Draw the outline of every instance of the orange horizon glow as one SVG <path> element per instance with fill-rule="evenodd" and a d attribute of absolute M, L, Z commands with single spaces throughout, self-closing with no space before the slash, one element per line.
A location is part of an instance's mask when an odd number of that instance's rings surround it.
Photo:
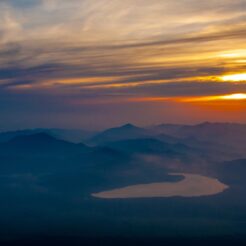
<path fill-rule="evenodd" d="M 204 101 L 204 102 L 208 101 L 212 101 L 231 100 L 238 100 L 236 101 L 242 100 L 246 100 L 246 93 L 233 93 L 235 94 L 218 95 L 208 96 L 196 97 L 184 98 L 179 101 L 186 102 L 200 102 Z"/>
<path fill-rule="evenodd" d="M 236 93 L 232 94 L 218 95 L 209 96 L 205 96 L 183 97 L 146 97 L 132 98 L 128 99 L 128 101 L 137 102 L 160 102 L 165 101 L 184 102 L 195 102 L 222 101 L 231 101 L 229 100 L 235 101 L 246 100 L 246 93 Z"/>

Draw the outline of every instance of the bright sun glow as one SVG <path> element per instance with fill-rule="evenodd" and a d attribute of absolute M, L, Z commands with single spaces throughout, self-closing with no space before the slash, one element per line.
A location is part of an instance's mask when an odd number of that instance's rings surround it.
<path fill-rule="evenodd" d="M 236 81 L 234 82 L 242 81 L 246 81 L 246 73 L 241 73 L 243 74 L 235 74 L 222 76 L 221 79 L 224 81 Z"/>
<path fill-rule="evenodd" d="M 246 93 L 236 93 L 234 94 L 222 95 L 206 96 L 200 97 L 186 98 L 181 100 L 181 101 L 186 102 L 201 102 L 212 101 L 229 100 L 246 100 Z"/>
<path fill-rule="evenodd" d="M 220 53 L 218 55 L 219 57 L 224 58 L 236 58 L 245 57 L 246 55 L 246 51 L 245 49 L 242 49 L 238 50 L 230 50 L 226 52 Z"/>
<path fill-rule="evenodd" d="M 230 100 L 241 100 L 246 99 L 246 94 L 242 93 L 236 93 L 238 94 L 234 94 L 222 96 L 221 95 L 221 99 Z"/>

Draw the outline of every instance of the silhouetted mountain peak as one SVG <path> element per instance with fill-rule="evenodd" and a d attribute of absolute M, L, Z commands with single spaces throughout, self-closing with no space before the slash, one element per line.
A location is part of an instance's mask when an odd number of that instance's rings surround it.
<path fill-rule="evenodd" d="M 96 144 L 96 145 L 101 144 L 108 142 L 110 142 L 127 139 L 142 138 L 144 137 L 145 138 L 150 135 L 150 131 L 146 129 L 138 127 L 132 124 L 129 123 L 122 126 L 108 129 L 100 133 L 91 139 L 89 143 Z"/>
<path fill-rule="evenodd" d="M 203 122 L 197 125 L 198 126 L 208 126 L 212 124 L 211 122 L 205 121 L 207 122 Z"/>
<path fill-rule="evenodd" d="M 138 129 L 140 128 L 130 123 L 128 123 L 118 128 L 127 129 Z"/>

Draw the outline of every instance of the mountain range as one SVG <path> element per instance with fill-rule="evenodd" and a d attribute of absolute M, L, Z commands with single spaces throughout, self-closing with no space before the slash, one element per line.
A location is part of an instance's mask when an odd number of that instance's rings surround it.
<path fill-rule="evenodd" d="M 246 184 L 245 180 L 246 170 L 245 133 L 246 125 L 223 123 L 205 123 L 192 126 L 164 124 L 145 128 L 128 124 L 94 133 L 76 129 L 77 135 L 73 130 L 35 129 L 0 133 L 0 189 L 2 202 L 0 204 L 0 239 L 20 235 L 24 237 L 27 231 L 33 235 L 42 229 L 46 235 L 53 234 L 59 235 L 64 231 L 69 235 L 79 234 L 106 235 L 110 230 L 110 235 L 116 235 L 120 232 L 123 236 L 131 233 L 130 228 L 141 234 L 147 231 L 149 235 L 163 235 L 163 231 L 168 235 L 182 232 L 201 235 L 205 231 L 211 235 L 219 227 L 222 233 L 246 234 L 246 227 L 242 223 L 246 217 Z M 104 201 L 91 196 L 92 193 L 138 184 L 144 184 L 160 182 L 178 182 L 182 180 L 182 176 L 169 174 L 183 172 L 208 176 L 224 183 L 230 188 L 220 194 L 206 197 L 190 198 L 175 197 L 171 198 L 139 199 Z M 169 225 L 173 224 L 181 226 L 177 229 Z"/>

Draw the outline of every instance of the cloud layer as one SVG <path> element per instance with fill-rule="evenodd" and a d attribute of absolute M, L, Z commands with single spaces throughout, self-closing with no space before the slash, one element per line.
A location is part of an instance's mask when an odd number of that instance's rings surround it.
<path fill-rule="evenodd" d="M 78 119 L 78 111 L 85 115 L 93 115 L 88 122 L 80 115 L 78 124 L 87 123 L 100 116 L 105 109 L 110 113 L 117 103 L 124 109 L 124 117 L 117 117 L 112 121 L 134 120 L 130 108 L 146 98 L 143 106 L 154 108 L 161 106 L 151 106 L 147 98 L 170 98 L 237 93 L 246 93 L 246 82 L 225 82 L 219 80 L 221 75 L 235 73 L 244 73 L 246 69 L 246 14 L 245 16 L 246 4 L 244 0 L 207 1 L 185 0 L 176 1 L 170 0 L 155 0 L 151 1 L 143 0 L 83 0 L 79 1 L 51 0 L 2 0 L 0 4 L 0 84 L 1 104 L 0 109 L 6 120 L 2 127 L 6 127 L 15 117 L 19 113 L 24 120 L 23 125 L 41 122 L 36 114 L 41 110 L 45 116 L 54 115 L 45 123 L 54 122 L 55 115 L 70 115 L 73 120 Z M 245 117 L 241 119 L 241 113 L 246 110 L 241 102 L 242 111 L 235 116 L 231 115 L 231 119 L 245 121 Z M 47 103 L 54 106 L 53 113 L 42 106 Z M 180 118 L 169 114 L 172 122 Z M 212 119 L 215 113 L 211 111 L 207 117 Z M 156 114 L 152 122 L 161 120 Z M 146 120 L 144 116 L 139 122 L 143 124 Z M 183 104 L 177 114 L 184 108 Z M 223 116 L 221 120 L 230 119 Z M 196 118 L 190 116 L 192 122 Z"/>

